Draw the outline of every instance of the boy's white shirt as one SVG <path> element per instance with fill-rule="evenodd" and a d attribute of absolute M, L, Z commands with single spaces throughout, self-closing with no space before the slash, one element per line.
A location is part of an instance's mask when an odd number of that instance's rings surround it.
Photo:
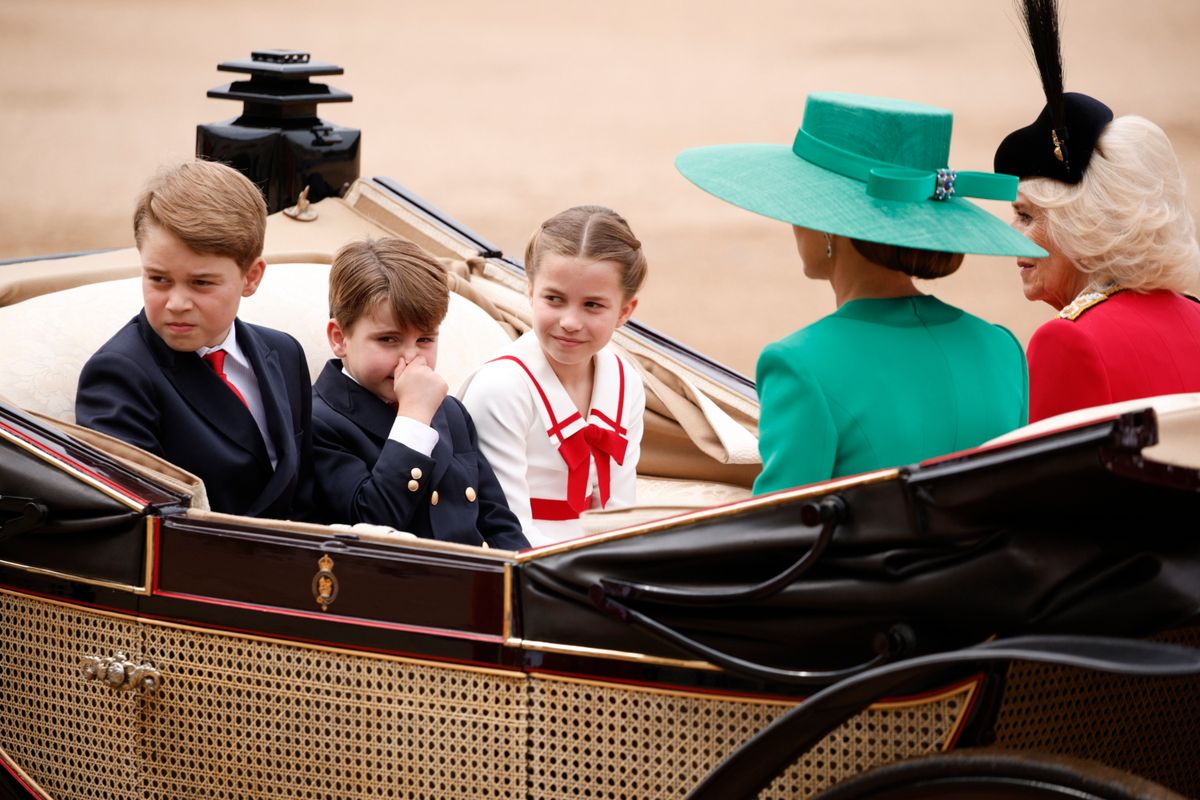
<path fill-rule="evenodd" d="M 613 430 L 603 417 L 616 421 L 627 430 L 623 465 L 610 460 L 610 495 L 606 509 L 628 507 L 635 503 L 636 473 L 644 424 L 645 391 L 639 375 L 627 361 L 619 365 L 620 356 L 606 346 L 596 356 L 591 404 L 585 415 L 562 427 L 561 423 L 579 411 L 558 379 L 533 332 L 528 332 L 467 379 L 459 393 L 477 429 L 480 448 L 498 477 L 511 510 L 516 514 L 530 543 L 537 547 L 583 535 L 581 520 L 533 520 L 530 498 L 566 501 L 568 468 L 558 450 L 559 437 L 547 434 L 557 421 L 564 439 L 590 424 Z M 595 459 L 589 464 L 588 491 L 593 509 L 601 507 Z M 503 356 L 514 356 L 524 364 L 545 394 L 550 410 L 527 372 L 520 365 Z M 622 370 L 624 374 L 624 406 L 618 409 Z"/>

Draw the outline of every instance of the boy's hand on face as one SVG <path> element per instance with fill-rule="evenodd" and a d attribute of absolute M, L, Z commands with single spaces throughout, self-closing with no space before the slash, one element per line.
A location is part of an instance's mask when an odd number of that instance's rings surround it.
<path fill-rule="evenodd" d="M 410 363 L 401 358 L 394 375 L 394 392 L 397 399 L 397 416 L 405 416 L 428 425 L 448 393 L 448 385 L 444 379 L 431 369 L 423 356 L 417 355 Z"/>

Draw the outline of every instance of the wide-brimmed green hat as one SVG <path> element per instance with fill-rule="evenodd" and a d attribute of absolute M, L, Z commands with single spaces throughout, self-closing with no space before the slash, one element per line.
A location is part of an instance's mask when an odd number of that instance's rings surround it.
<path fill-rule="evenodd" d="M 953 114 L 947 109 L 892 99 L 840 93 L 813 93 L 807 99 L 803 121 L 792 146 L 764 144 L 721 145 L 688 149 L 677 155 L 676 166 L 685 177 L 715 196 L 758 214 L 806 228 L 872 242 L 937 251 L 1012 256 L 1045 257 L 1047 253 L 997 217 L 965 200 L 963 196 L 1010 201 L 1016 199 L 1017 177 L 983 172 L 956 172 L 947 168 Z"/>

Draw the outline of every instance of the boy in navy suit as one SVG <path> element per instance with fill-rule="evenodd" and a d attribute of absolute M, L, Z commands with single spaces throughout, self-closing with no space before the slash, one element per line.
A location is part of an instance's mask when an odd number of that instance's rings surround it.
<path fill-rule="evenodd" d="M 416 245 L 396 237 L 350 243 L 336 253 L 330 274 L 328 339 L 335 356 L 325 366 L 314 387 L 313 414 L 318 493 L 326 516 L 335 522 L 383 524 L 427 538 L 514 550 L 529 546 L 516 517 L 509 510 L 500 484 L 478 446 L 474 425 L 459 400 L 447 396 L 447 383 L 435 373 L 438 330 L 449 308 L 447 276 L 438 262 Z"/>
<path fill-rule="evenodd" d="M 77 422 L 114 436 L 167 459 L 203 479 L 212 510 L 249 516 L 308 519 L 313 505 L 313 467 L 311 433 L 311 383 L 303 351 L 297 340 L 279 331 L 243 323 L 236 318 L 241 298 L 255 293 L 266 269 L 262 256 L 267 210 L 259 189 L 238 171 L 216 162 L 195 161 L 181 164 L 157 174 L 140 198 L 134 216 L 135 240 L 142 260 L 144 309 L 91 357 L 82 370 L 76 396 Z"/>

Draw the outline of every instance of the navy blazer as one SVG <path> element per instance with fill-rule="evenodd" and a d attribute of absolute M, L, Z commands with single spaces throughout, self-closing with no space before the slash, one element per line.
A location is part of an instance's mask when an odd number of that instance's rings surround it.
<path fill-rule="evenodd" d="M 302 346 L 287 333 L 235 320 L 236 338 L 255 372 L 277 460 L 273 470 L 262 435 L 250 412 L 215 372 L 196 353 L 173 351 L 151 327 L 143 310 L 97 351 L 82 368 L 76 395 L 77 422 L 135 445 L 192 472 L 204 481 L 211 508 L 219 512 L 283 519 L 310 519 L 313 507 L 313 467 L 311 421 L 311 382 Z"/>
<path fill-rule="evenodd" d="M 426 538 L 514 550 L 529 547 L 516 517 L 509 509 L 499 482 L 478 446 L 476 431 L 465 409 L 456 398 L 446 397 L 430 424 L 440 437 L 429 457 L 388 437 L 396 414 L 387 404 L 344 374 L 340 359 L 329 360 L 313 388 L 313 422 L 318 494 L 325 516 L 332 522 L 382 524 Z"/>

